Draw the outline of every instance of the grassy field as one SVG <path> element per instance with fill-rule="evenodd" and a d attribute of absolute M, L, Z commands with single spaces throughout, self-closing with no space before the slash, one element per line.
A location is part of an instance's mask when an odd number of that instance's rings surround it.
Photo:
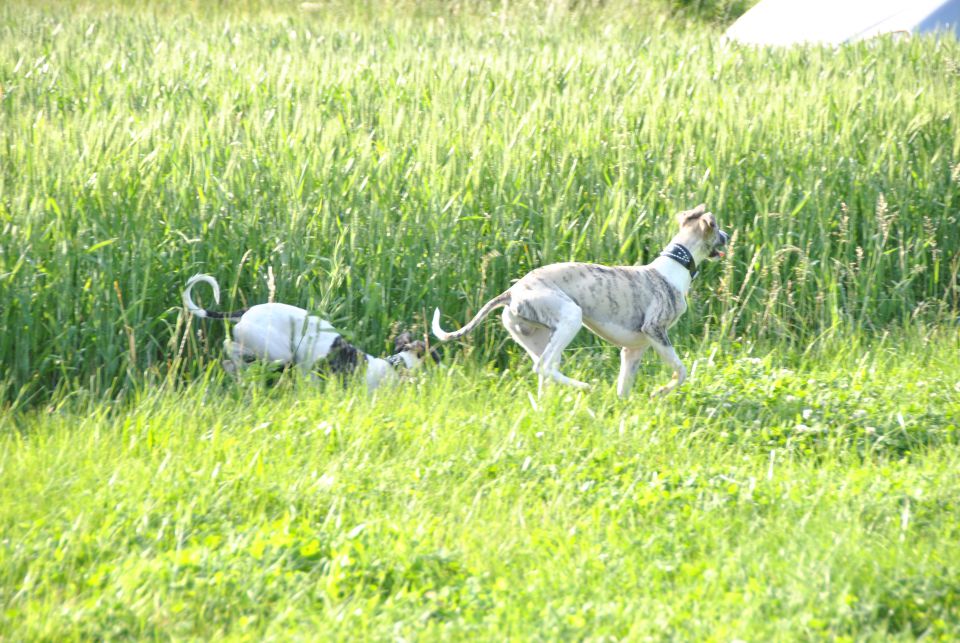
<path fill-rule="evenodd" d="M 0 308 L 3 399 L 21 405 L 81 388 L 115 396 L 174 370 L 193 377 L 220 337 L 181 348 L 184 326 L 177 295 L 189 274 L 210 271 L 229 289 L 225 306 L 266 301 L 268 269 L 275 274 L 277 299 L 319 311 L 373 351 L 385 348 L 392 323 L 414 324 L 435 305 L 461 318 L 525 271 L 544 262 L 571 259 L 632 263 L 651 258 L 671 234 L 673 214 L 704 200 L 736 234 L 731 260 L 707 273 L 681 331 L 701 333 L 705 324 L 722 336 L 803 343 L 830 329 L 875 331 L 957 311 L 960 234 L 957 220 L 960 142 L 957 120 L 960 45 L 919 40 L 768 54 L 722 45 L 713 30 L 645 24 L 601 13 L 593 19 L 550 12 L 520 21 L 496 14 L 412 19 L 301 12 L 294 3 L 246 13 L 86 9 L 43 10 L 5 2 L 0 21 L 0 169 Z M 499 354 L 500 330 L 478 336 L 481 355 Z"/>
<path fill-rule="evenodd" d="M 676 396 L 651 402 L 644 399 L 665 376 L 661 368 L 646 369 L 633 402 L 618 402 L 608 382 L 587 396 L 553 388 L 534 405 L 532 377 L 458 367 L 426 373 L 416 384 L 373 401 L 288 380 L 275 389 L 203 382 L 176 393 L 156 390 L 117 410 L 97 402 L 71 412 L 37 413 L 0 429 L 0 598 L 0 636 L 24 640 L 118 637 L 413 639 L 426 638 L 789 640 L 816 638 L 956 637 L 960 632 L 960 455 L 957 447 L 960 344 L 956 336 L 879 341 L 871 347 L 834 344 L 814 353 L 790 355 L 743 346 L 697 346 L 693 380 Z"/>
<path fill-rule="evenodd" d="M 960 44 L 923 39 L 763 52 L 721 43 L 717 25 L 670 18 L 665 6 L 631 1 L 600 3 L 326 3 L 307 13 L 296 3 L 13 2 L 0 4 L 0 639 L 116 638 L 482 638 L 770 639 L 960 637 L 959 273 L 960 269 Z M 671 398 L 647 399 L 669 374 L 649 356 L 632 399 L 615 399 L 616 351 L 583 333 L 564 370 L 597 384 L 586 395 L 553 388 L 539 402 L 529 365 L 492 321 L 403 390 L 376 398 L 283 377 L 276 386 L 225 380 L 217 368 L 223 326 L 187 319 L 178 307 L 181 284 L 196 271 L 213 273 L 226 289 L 225 309 L 274 299 L 309 307 L 373 353 L 383 353 L 398 327 L 424 328 L 424 317 L 440 305 L 451 328 L 528 269 L 559 259 L 631 264 L 649 260 L 671 235 L 673 214 L 704 200 L 734 235 L 727 259 L 702 271 L 673 337 L 693 377 Z M 737 2 L 691 2 L 715 18 Z"/>

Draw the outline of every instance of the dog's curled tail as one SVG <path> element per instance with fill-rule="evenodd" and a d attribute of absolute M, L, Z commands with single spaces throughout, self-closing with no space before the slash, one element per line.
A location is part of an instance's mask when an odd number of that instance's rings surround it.
<path fill-rule="evenodd" d="M 507 291 L 487 302 L 467 324 L 455 332 L 446 332 L 440 326 L 440 312 L 439 308 L 435 309 L 432 324 L 432 333 L 441 341 L 446 341 L 452 339 L 457 339 L 473 330 L 479 322 L 495 308 L 506 305 L 510 300 L 510 293 Z"/>
<path fill-rule="evenodd" d="M 182 302 L 187 311 L 200 318 L 205 318 L 209 316 L 208 311 L 196 305 L 192 299 L 191 292 L 194 285 L 199 282 L 204 282 L 210 285 L 213 290 L 214 301 L 219 304 L 220 298 L 220 291 L 218 283 L 212 276 L 204 274 L 197 274 L 188 279 L 185 288 L 182 293 Z"/>
<path fill-rule="evenodd" d="M 229 319 L 239 319 L 242 315 L 243 311 L 227 313 L 222 313 L 205 309 L 198 306 L 194 303 L 191 296 L 191 292 L 194 285 L 199 282 L 203 282 L 209 284 L 213 290 L 214 301 L 219 304 L 220 298 L 220 291 L 218 283 L 212 276 L 205 274 L 196 274 L 189 279 L 182 294 L 182 302 L 187 311 L 200 318 Z"/>

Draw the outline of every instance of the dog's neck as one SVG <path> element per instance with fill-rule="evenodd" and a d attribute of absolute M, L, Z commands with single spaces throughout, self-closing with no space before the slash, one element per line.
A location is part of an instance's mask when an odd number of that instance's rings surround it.
<path fill-rule="evenodd" d="M 400 352 L 385 358 L 388 364 L 395 369 L 398 368 L 405 368 L 409 369 L 414 367 L 416 362 L 415 358 L 411 355 L 409 351 L 402 351 Z"/>
<path fill-rule="evenodd" d="M 707 258 L 703 248 L 703 244 L 694 239 L 688 239 L 682 234 L 677 234 L 661 252 L 659 256 L 649 265 L 657 270 L 672 285 L 685 295 L 689 289 L 693 278 L 697 275 L 699 267 Z"/>
<path fill-rule="evenodd" d="M 692 275 L 688 268 L 672 257 L 664 255 L 660 255 L 648 265 L 654 269 L 664 277 L 670 284 L 684 295 L 688 292 L 692 281 Z"/>
<path fill-rule="evenodd" d="M 679 243 L 671 242 L 660 254 L 660 256 L 666 257 L 674 260 L 684 267 L 690 274 L 691 280 L 697 276 L 698 272 L 697 264 L 691 251 L 685 246 Z"/>

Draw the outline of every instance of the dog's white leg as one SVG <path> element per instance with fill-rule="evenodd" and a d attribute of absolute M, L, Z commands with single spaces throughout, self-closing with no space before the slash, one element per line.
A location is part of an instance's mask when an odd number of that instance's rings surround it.
<path fill-rule="evenodd" d="M 621 365 L 617 385 L 617 392 L 619 397 L 624 398 L 628 395 L 634 383 L 642 355 L 644 354 L 649 345 L 649 343 L 639 347 L 627 348 L 625 347 L 621 349 Z"/>
<path fill-rule="evenodd" d="M 663 361 L 673 369 L 674 373 L 670 382 L 666 385 L 658 389 L 654 392 L 653 396 L 662 395 L 668 393 L 684 382 L 686 375 L 686 370 L 672 345 L 668 344 L 662 344 L 656 341 L 652 341 L 651 344 Z M 666 334 L 662 335 L 666 340 Z"/>
<path fill-rule="evenodd" d="M 590 384 L 564 375 L 555 368 L 547 374 L 555 381 L 562 384 L 569 385 L 582 390 L 587 390 L 590 388 Z"/>
<path fill-rule="evenodd" d="M 227 373 L 234 376 L 239 375 L 241 371 L 246 365 L 244 358 L 245 352 L 241 345 L 232 341 L 229 337 L 224 340 L 223 349 L 228 359 L 222 360 L 222 366 Z"/>
<path fill-rule="evenodd" d="M 513 339 L 527 351 L 533 362 L 534 371 L 537 372 L 537 366 L 544 351 L 549 342 L 551 335 L 550 329 L 538 324 L 534 324 L 513 313 L 507 306 L 503 311 L 502 318 L 503 324 Z"/>
<path fill-rule="evenodd" d="M 317 374 L 314 369 L 314 363 L 309 361 L 298 361 L 296 365 L 301 374 L 301 376 L 309 380 L 310 382 L 315 383 L 319 382 L 321 378 Z"/>
<path fill-rule="evenodd" d="M 559 370 L 562 352 L 579 331 L 582 323 L 582 312 L 579 306 L 571 302 L 565 302 L 557 311 L 559 318 L 538 364 L 538 373 L 549 377 L 557 382 L 583 389 L 590 388 L 587 383 L 563 375 Z"/>

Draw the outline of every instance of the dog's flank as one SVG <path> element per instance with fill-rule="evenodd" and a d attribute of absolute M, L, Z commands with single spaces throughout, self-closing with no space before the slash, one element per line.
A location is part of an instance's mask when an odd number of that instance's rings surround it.
<path fill-rule="evenodd" d="M 511 335 L 531 356 L 542 387 L 545 378 L 582 388 L 587 384 L 564 376 L 559 370 L 561 353 L 583 325 L 599 336 L 622 348 L 618 393 L 624 397 L 632 385 L 642 353 L 650 346 L 674 369 L 673 381 L 658 392 L 670 391 L 684 381 L 687 372 L 673 348 L 667 331 L 686 310 L 685 295 L 698 266 L 705 260 L 720 256 L 729 236 L 720 229 L 714 216 L 702 205 L 678 215 L 680 230 L 660 256 L 645 266 L 606 266 L 575 262 L 552 264 L 531 271 L 507 290 L 485 304 L 462 329 L 448 333 L 440 327 L 440 310 L 435 310 L 431 329 L 441 342 L 458 338 L 469 332 L 494 309 L 503 307 L 503 323 Z"/>
<path fill-rule="evenodd" d="M 263 361 L 283 366 L 297 366 L 303 372 L 312 376 L 328 374 L 344 379 L 364 367 L 368 389 L 372 391 L 381 385 L 398 380 L 398 369 L 413 369 L 421 364 L 427 352 L 425 342 L 413 340 L 409 333 L 399 335 L 395 343 L 396 354 L 384 359 L 369 355 L 351 344 L 338 333 L 330 323 L 300 308 L 280 303 L 261 304 L 233 313 L 219 313 L 199 307 L 192 301 L 191 290 L 196 283 L 203 282 L 212 286 L 215 301 L 219 302 L 219 285 L 213 277 L 201 274 L 190 277 L 182 294 L 184 308 L 198 317 L 233 320 L 237 322 L 232 329 L 232 337 L 225 338 L 224 347 L 227 357 L 223 367 L 230 372 L 239 372 L 251 361 Z M 430 356 L 439 362 L 439 354 L 434 350 Z"/>

